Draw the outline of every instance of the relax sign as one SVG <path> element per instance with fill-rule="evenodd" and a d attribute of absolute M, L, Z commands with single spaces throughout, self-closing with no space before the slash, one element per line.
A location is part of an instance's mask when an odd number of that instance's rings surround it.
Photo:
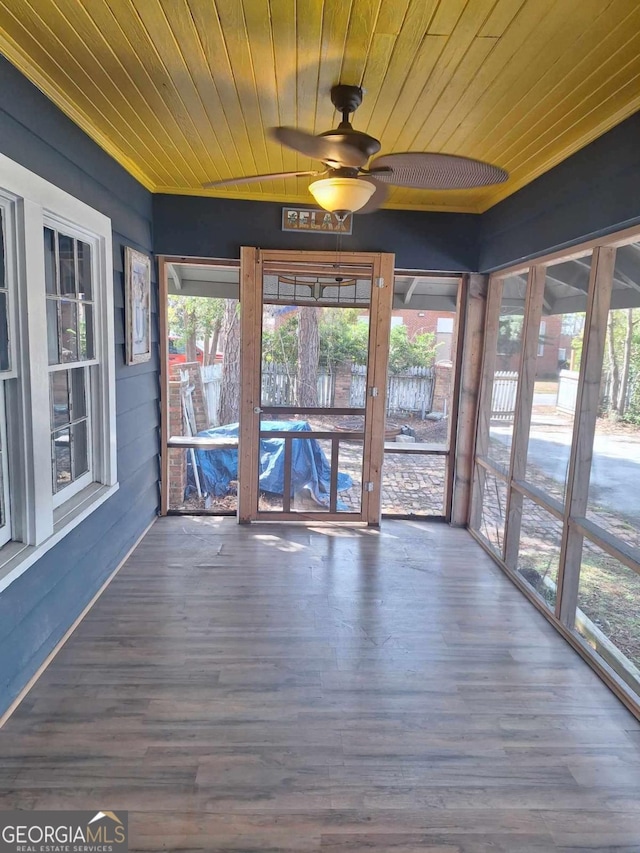
<path fill-rule="evenodd" d="M 299 231 L 321 233 L 335 233 L 351 235 L 352 231 L 353 214 L 348 213 L 342 223 L 335 214 L 324 210 L 294 208 L 284 207 L 282 215 L 282 231 Z"/>

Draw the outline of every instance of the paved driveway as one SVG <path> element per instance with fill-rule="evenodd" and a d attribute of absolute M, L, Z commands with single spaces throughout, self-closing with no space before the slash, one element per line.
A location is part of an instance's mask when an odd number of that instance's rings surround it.
<path fill-rule="evenodd" d="M 590 491 L 590 503 L 621 512 L 630 517 L 640 518 L 640 434 L 636 436 L 616 435 L 598 435 L 595 439 Z M 549 428 L 539 429 L 532 425 L 529 449 L 529 460 L 544 474 L 559 483 L 565 482 L 572 434 L 568 428 L 552 432 Z M 492 434 L 502 441 L 506 431 L 497 426 L 492 426 Z"/>

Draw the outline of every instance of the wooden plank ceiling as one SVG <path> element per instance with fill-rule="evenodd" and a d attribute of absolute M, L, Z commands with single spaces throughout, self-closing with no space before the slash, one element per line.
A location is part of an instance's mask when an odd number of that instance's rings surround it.
<path fill-rule="evenodd" d="M 480 212 L 517 190 L 640 108 L 640 4 L 635 0 L 89 0 L 0 0 L 0 51 L 143 184 L 153 191 L 309 203 L 308 179 L 288 179 L 203 192 L 202 182 L 235 175 L 315 168 L 316 164 L 267 140 L 265 127 L 288 124 L 319 133 L 334 126 L 338 120 L 328 96 L 335 82 L 361 84 L 367 92 L 353 124 L 382 140 L 382 153 L 431 150 L 485 159 L 509 170 L 512 178 L 503 186 L 472 191 L 431 192 L 395 188 L 387 207 Z"/>

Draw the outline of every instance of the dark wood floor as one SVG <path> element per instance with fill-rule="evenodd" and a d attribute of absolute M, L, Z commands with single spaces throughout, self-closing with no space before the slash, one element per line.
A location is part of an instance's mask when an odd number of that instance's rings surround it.
<path fill-rule="evenodd" d="M 382 851 L 392 853 L 549 853 L 553 851 L 640 851 L 640 725 L 490 561 L 465 531 L 407 522 L 385 522 L 381 533 L 368 529 L 268 526 L 238 527 L 233 520 L 173 518 L 159 520 L 0 734 L 0 808 L 80 808 L 130 810 L 131 850 L 212 851 Z"/>

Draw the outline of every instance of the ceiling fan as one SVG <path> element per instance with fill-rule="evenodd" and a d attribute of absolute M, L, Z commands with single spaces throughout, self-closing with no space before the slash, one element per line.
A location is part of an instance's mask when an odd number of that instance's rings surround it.
<path fill-rule="evenodd" d="M 377 139 L 352 127 L 349 118 L 362 103 L 363 90 L 357 86 L 339 84 L 331 88 L 331 100 L 338 111 L 342 113 L 342 120 L 337 128 L 318 135 L 288 127 L 271 128 L 268 133 L 274 140 L 304 155 L 322 161 L 324 168 L 313 171 L 286 172 L 230 178 L 204 184 L 202 188 L 212 188 L 226 185 L 255 182 L 281 178 L 308 176 L 318 178 L 308 186 L 318 205 L 342 218 L 350 212 L 369 213 L 378 209 L 387 199 L 390 185 L 422 189 L 464 189 L 506 182 L 509 176 L 505 170 L 485 162 L 460 156 L 425 152 L 408 152 L 383 155 L 375 158 L 365 169 L 368 160 L 382 148 Z"/>

